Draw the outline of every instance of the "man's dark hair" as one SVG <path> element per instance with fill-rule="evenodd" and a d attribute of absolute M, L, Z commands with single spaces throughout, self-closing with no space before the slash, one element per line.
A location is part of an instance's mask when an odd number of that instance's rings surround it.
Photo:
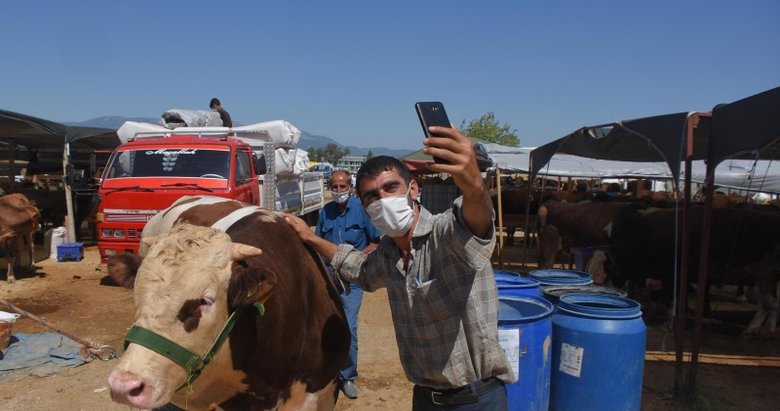
<path fill-rule="evenodd" d="M 403 162 L 393 157 L 383 155 L 374 157 L 373 157 L 364 163 L 358 170 L 356 178 L 356 189 L 359 196 L 362 196 L 361 189 L 361 182 L 364 177 L 375 177 L 383 172 L 395 169 L 408 186 L 411 180 L 411 174 Z"/>
<path fill-rule="evenodd" d="M 215 106 L 220 105 L 221 107 L 221 103 L 218 98 L 212 98 L 209 106 L 210 108 L 214 108 Z"/>

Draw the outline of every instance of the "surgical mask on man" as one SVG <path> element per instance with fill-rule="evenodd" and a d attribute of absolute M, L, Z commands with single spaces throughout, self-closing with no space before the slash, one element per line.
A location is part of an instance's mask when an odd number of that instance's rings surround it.
<path fill-rule="evenodd" d="M 375 227 L 387 235 L 393 237 L 397 237 L 406 233 L 410 228 L 414 218 L 414 212 L 408 199 L 411 188 L 411 184 L 405 195 L 387 197 L 377 200 L 366 208 L 367 213 Z"/>
<path fill-rule="evenodd" d="M 338 204 L 343 204 L 347 202 L 350 195 L 350 191 L 338 192 L 331 191 L 332 199 Z"/>

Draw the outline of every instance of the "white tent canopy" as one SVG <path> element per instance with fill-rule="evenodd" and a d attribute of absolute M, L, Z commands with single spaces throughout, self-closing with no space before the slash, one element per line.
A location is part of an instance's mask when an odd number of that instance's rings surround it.
<path fill-rule="evenodd" d="M 665 162 L 633 162 L 595 159 L 565 154 L 555 154 L 548 163 L 540 170 L 539 175 L 579 178 L 633 178 L 656 179 L 672 179 L 672 174 Z M 768 160 L 725 160 L 718 165 L 715 174 L 715 186 L 772 193 L 780 193 L 780 163 Z M 474 145 L 478 154 L 504 173 L 529 173 L 529 154 L 535 148 L 521 147 L 511 147 L 490 143 L 478 143 Z M 691 182 L 703 183 L 706 175 L 706 164 L 701 160 L 692 162 Z M 680 167 L 684 175 L 684 165 Z"/>

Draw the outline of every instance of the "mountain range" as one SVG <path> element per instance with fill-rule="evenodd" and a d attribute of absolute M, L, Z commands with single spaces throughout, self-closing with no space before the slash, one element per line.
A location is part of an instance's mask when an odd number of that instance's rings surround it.
<path fill-rule="evenodd" d="M 303 131 L 298 146 L 304 150 L 310 147 L 317 148 L 322 148 L 330 144 L 335 144 L 341 148 L 349 149 L 350 156 L 361 156 L 367 154 L 370 150 L 373 155 L 386 155 L 394 157 L 401 158 L 413 152 L 414 150 L 392 149 L 381 147 L 368 147 L 344 146 L 331 137 L 316 135 Z M 76 126 L 109 128 L 112 129 L 118 129 L 124 122 L 129 121 L 143 122 L 155 124 L 160 124 L 160 118 L 131 117 L 117 116 L 103 116 L 80 122 L 69 122 L 64 124 Z M 235 123 L 236 126 L 242 125 Z"/>

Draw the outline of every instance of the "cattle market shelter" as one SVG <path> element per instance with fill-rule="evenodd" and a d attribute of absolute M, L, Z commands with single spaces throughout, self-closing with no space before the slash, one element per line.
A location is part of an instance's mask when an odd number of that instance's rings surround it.
<path fill-rule="evenodd" d="M 685 186 L 682 232 L 681 279 L 675 282 L 681 284 L 677 299 L 676 351 L 677 359 L 676 388 L 681 388 L 681 369 L 685 322 L 685 310 L 687 299 L 687 271 L 690 249 L 688 234 L 690 226 L 687 216 L 690 199 L 690 181 L 693 160 L 707 160 L 704 221 L 702 229 L 701 259 L 704 263 L 699 266 L 699 289 L 703 291 L 708 269 L 707 265 L 713 184 L 717 165 L 725 158 L 750 158 L 757 162 L 762 159 L 767 160 L 767 173 L 777 155 L 780 133 L 780 88 L 776 88 L 727 105 L 716 106 L 712 113 L 679 113 L 581 128 L 566 136 L 532 151 L 529 161 L 529 170 L 533 176 L 540 172 L 556 152 L 594 158 L 651 162 L 660 161 L 667 162 L 678 192 L 682 164 L 684 164 Z M 691 365 L 687 389 L 694 389 L 700 339 L 704 294 L 698 292 Z"/>
<path fill-rule="evenodd" d="M 40 170 L 46 168 L 42 158 L 59 158 L 58 164 L 65 181 L 65 200 L 67 207 L 67 219 L 68 241 L 75 241 L 74 212 L 71 189 L 73 184 L 74 157 L 78 156 L 83 158 L 101 150 L 110 151 L 121 144 L 115 130 L 103 128 L 71 126 L 15 112 L 0 109 L 0 150 L 7 161 L 9 178 L 12 183 L 16 172 L 16 162 L 25 162 L 28 169 L 36 167 Z"/>

